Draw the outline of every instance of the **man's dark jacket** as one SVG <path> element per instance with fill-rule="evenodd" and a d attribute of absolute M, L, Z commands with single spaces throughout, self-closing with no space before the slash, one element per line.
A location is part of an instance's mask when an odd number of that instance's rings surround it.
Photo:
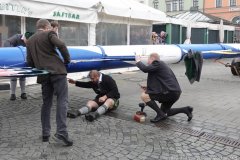
<path fill-rule="evenodd" d="M 24 46 L 25 48 L 26 45 L 24 41 L 22 40 L 22 36 L 24 35 L 21 34 L 16 34 L 6 40 L 3 45 L 3 47 L 11 47 Z"/>
<path fill-rule="evenodd" d="M 62 41 L 58 38 L 56 33 L 52 31 L 38 31 L 32 36 L 30 38 L 27 43 L 27 62 L 29 66 L 39 69 L 44 69 L 48 71 L 52 74 L 67 74 L 67 72 L 65 64 L 71 63 L 70 62 L 70 56 L 66 46 Z M 56 48 L 60 51 L 61 55 L 63 58 L 63 60 L 61 59 L 56 50 Z"/>
<path fill-rule="evenodd" d="M 148 65 L 147 66 L 140 61 L 141 62 L 136 63 L 137 67 L 145 73 L 148 73 L 147 82 L 147 93 L 150 94 L 166 94 L 170 92 L 181 92 L 181 90 L 178 82 L 172 70 L 162 61 L 153 61 L 152 64 Z"/>
<path fill-rule="evenodd" d="M 119 93 L 117 85 L 115 81 L 112 77 L 108 76 L 109 75 L 102 74 L 102 81 L 98 84 L 99 83 L 94 83 L 91 81 L 88 82 L 84 82 L 76 81 L 76 86 L 84 88 L 92 88 L 97 95 L 96 98 L 97 99 L 105 95 L 109 98 L 119 99 L 120 97 L 120 93 Z"/>

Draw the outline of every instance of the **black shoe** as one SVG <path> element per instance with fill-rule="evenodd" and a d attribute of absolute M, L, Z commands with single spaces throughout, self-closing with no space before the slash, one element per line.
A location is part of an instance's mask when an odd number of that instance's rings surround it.
<path fill-rule="evenodd" d="M 49 142 L 49 140 L 50 136 L 42 136 L 42 142 Z"/>
<path fill-rule="evenodd" d="M 70 118 L 76 118 L 76 117 L 81 115 L 81 113 L 77 110 L 70 109 L 72 110 L 68 110 L 67 113 L 67 117 Z"/>
<path fill-rule="evenodd" d="M 69 137 L 62 134 L 57 134 L 57 132 L 54 136 L 54 139 L 58 142 L 62 143 L 66 146 L 72 146 L 73 145 L 73 141 L 70 139 L 69 138 Z"/>
<path fill-rule="evenodd" d="M 22 93 L 21 95 L 21 99 L 27 99 L 27 97 L 26 93 Z"/>
<path fill-rule="evenodd" d="M 167 119 L 166 118 L 165 114 L 164 116 L 161 116 L 157 115 L 154 119 L 150 119 L 150 122 L 155 123 L 159 122 L 159 121 Z"/>
<path fill-rule="evenodd" d="M 91 112 L 85 115 L 86 120 L 90 121 L 91 122 L 95 120 L 95 118 L 96 120 L 99 115 L 97 112 Z"/>
<path fill-rule="evenodd" d="M 187 113 L 188 119 L 188 121 L 192 121 L 191 120 L 193 116 L 192 114 L 193 108 L 189 106 L 187 107 L 188 111 Z"/>
<path fill-rule="evenodd" d="M 15 94 L 11 94 L 10 100 L 14 101 L 15 99 L 16 101 L 16 95 Z"/>

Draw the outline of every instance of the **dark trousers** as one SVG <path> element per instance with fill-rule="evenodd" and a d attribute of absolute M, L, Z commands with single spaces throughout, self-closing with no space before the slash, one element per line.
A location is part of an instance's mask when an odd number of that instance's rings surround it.
<path fill-rule="evenodd" d="M 66 75 L 51 75 L 42 82 L 42 93 L 43 103 L 41 112 L 42 132 L 43 136 L 48 136 L 50 135 L 51 127 L 50 119 L 52 103 L 53 103 L 53 96 L 56 95 L 57 97 L 56 116 L 57 130 L 56 132 L 60 134 L 67 135 L 66 117 L 67 113 L 68 101 L 68 85 L 66 77 Z"/>
<path fill-rule="evenodd" d="M 172 106 L 179 98 L 181 94 L 181 92 L 170 92 L 166 94 L 149 94 L 151 100 L 158 101 L 160 104 L 161 102 L 161 109 L 164 113 L 168 113 L 170 110 Z"/>

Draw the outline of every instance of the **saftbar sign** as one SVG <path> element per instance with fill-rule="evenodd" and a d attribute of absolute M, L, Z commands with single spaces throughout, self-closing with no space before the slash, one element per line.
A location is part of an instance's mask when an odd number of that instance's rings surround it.
<path fill-rule="evenodd" d="M 80 15 L 75 13 L 69 13 L 58 11 L 54 11 L 53 13 L 53 17 L 58 17 L 63 18 L 74 19 L 79 20 L 80 19 Z"/>
<path fill-rule="evenodd" d="M 9 15 L 26 17 L 37 18 L 41 18 L 59 20 L 70 21 L 88 23 L 97 23 L 98 21 L 97 11 L 93 9 L 83 8 L 79 8 L 75 6 L 73 7 L 68 5 L 58 4 L 57 5 L 58 1 L 53 2 L 49 3 L 45 0 L 41 1 L 42 0 L 1 0 L 0 3 L 0 14 L 5 15 Z"/>

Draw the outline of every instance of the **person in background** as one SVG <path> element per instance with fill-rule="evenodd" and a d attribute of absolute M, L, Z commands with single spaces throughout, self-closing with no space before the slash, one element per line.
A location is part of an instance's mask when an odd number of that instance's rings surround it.
<path fill-rule="evenodd" d="M 159 44 L 159 37 L 157 33 L 156 32 L 152 32 L 152 44 L 157 45 L 155 44 Z"/>
<path fill-rule="evenodd" d="M 51 21 L 51 23 L 50 23 L 52 27 L 52 30 L 57 33 L 58 37 L 59 37 L 58 29 L 59 27 L 59 23 L 56 21 Z"/>
<path fill-rule="evenodd" d="M 145 65 L 145 64 L 141 62 L 140 56 L 136 55 L 135 60 L 136 60 L 136 64 L 139 69 L 145 73 L 148 73 L 147 82 L 147 86 L 142 87 L 144 91 L 141 95 L 141 98 L 145 104 L 154 110 L 157 114 L 156 118 L 149 120 L 153 123 L 159 122 L 160 121 L 166 119 L 166 117 L 176 115 L 174 114 L 182 113 L 186 114 L 188 116 L 188 120 L 189 122 L 192 118 L 192 114 L 193 108 L 189 106 L 180 108 L 171 108 L 174 103 L 178 100 L 182 92 L 178 82 L 172 70 L 162 61 L 160 59 L 159 55 L 156 53 L 151 53 L 148 58 L 148 65 Z M 162 104 L 160 109 L 159 107 L 155 101 L 157 101 Z M 142 106 L 141 103 L 140 106 Z"/>
<path fill-rule="evenodd" d="M 159 43 L 162 44 L 166 44 L 167 33 L 163 31 L 161 31 L 159 37 Z"/>
<path fill-rule="evenodd" d="M 45 19 L 38 20 L 36 25 L 37 31 L 29 40 L 27 44 L 27 62 L 29 66 L 39 69 L 47 70 L 50 74 L 39 76 L 37 78 L 37 83 L 40 83 L 42 88 L 42 93 L 43 103 L 41 111 L 42 135 L 42 141 L 48 143 L 51 132 L 51 124 L 50 120 L 51 112 L 51 108 L 53 104 L 53 98 L 55 94 L 57 98 L 56 113 L 56 124 L 57 122 L 56 132 L 53 137 L 55 140 L 65 144 L 67 146 L 73 146 L 73 141 L 69 137 L 66 124 L 68 103 L 68 91 L 67 74 L 66 65 L 70 63 L 70 55 L 64 42 L 59 39 L 56 32 L 52 31 L 51 25 L 49 21 Z M 62 57 L 62 60 L 55 49 L 57 47 Z"/>
<path fill-rule="evenodd" d="M 4 42 L 3 47 L 14 47 L 21 46 L 25 47 L 28 39 L 30 39 L 28 38 L 34 34 L 31 32 L 27 32 L 24 34 L 16 34 L 9 38 Z M 11 78 L 10 83 L 10 100 L 16 100 L 16 94 L 17 78 Z M 25 91 L 26 79 L 25 77 L 21 77 L 20 79 L 19 77 L 19 83 L 21 90 L 21 99 L 27 99 L 27 96 Z"/>
<path fill-rule="evenodd" d="M 89 74 L 89 78 L 92 80 L 88 82 L 82 82 L 69 79 L 69 83 L 74 84 L 78 87 L 88 88 L 92 88 L 97 95 L 93 100 L 89 100 L 86 105 L 78 110 L 69 110 L 68 113 L 68 117 L 71 118 L 76 118 L 77 116 L 84 115 L 85 113 L 85 118 L 89 121 L 91 122 L 98 118 L 101 115 L 105 113 L 109 110 L 114 110 L 118 107 L 119 103 L 120 93 L 118 92 L 118 88 L 116 83 L 114 79 L 108 75 L 103 74 L 96 70 L 91 70 Z M 94 112 L 90 112 L 95 109 L 96 111 Z"/>

